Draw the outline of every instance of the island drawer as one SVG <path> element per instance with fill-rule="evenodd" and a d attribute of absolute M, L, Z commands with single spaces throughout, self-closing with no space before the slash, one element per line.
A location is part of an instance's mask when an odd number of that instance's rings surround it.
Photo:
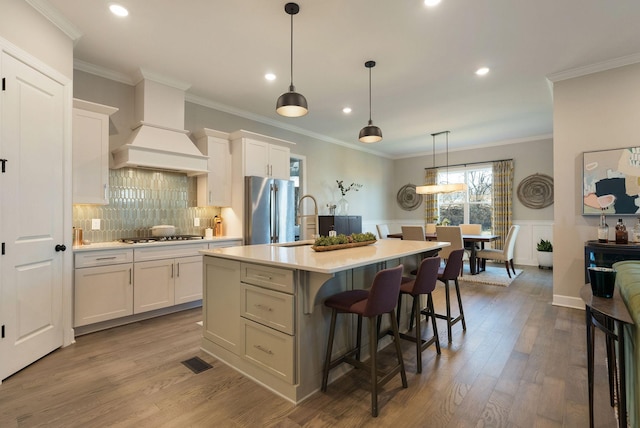
<path fill-rule="evenodd" d="M 245 339 L 244 344 L 243 357 L 257 366 L 265 370 L 273 375 L 290 384 L 295 384 L 294 343 L 294 338 L 290 336 L 246 319 L 242 319 Z"/>
<path fill-rule="evenodd" d="M 246 284 L 241 284 L 241 316 L 252 320 L 290 335 L 294 335 L 294 296 L 292 295 Z"/>
<path fill-rule="evenodd" d="M 291 294 L 294 294 L 294 281 L 293 270 L 278 268 L 262 265 L 247 263 L 241 263 L 241 282 L 256 285 Z"/>
<path fill-rule="evenodd" d="M 204 243 L 200 243 L 196 244 L 177 245 L 155 246 L 151 246 L 143 248 L 136 248 L 134 254 L 134 258 L 136 262 L 184 257 L 196 256 L 200 255 L 199 251 L 208 249 L 208 244 Z"/>
<path fill-rule="evenodd" d="M 117 250 L 101 250 L 77 252 L 74 255 L 75 268 L 83 268 L 118 264 L 129 263 L 133 262 L 133 249 L 119 249 Z"/>

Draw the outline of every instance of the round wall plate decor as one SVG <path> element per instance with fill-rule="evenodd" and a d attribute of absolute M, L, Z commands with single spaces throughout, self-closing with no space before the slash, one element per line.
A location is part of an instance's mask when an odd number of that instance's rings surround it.
<path fill-rule="evenodd" d="M 547 175 L 536 173 L 523 179 L 518 186 L 517 191 L 517 197 L 524 206 L 534 209 L 542 209 L 552 204 L 554 196 L 553 183 L 553 178 Z"/>
<path fill-rule="evenodd" d="M 421 205 L 422 201 L 421 195 L 416 195 L 416 185 L 412 184 L 406 184 L 400 188 L 397 194 L 397 203 L 403 210 L 408 211 L 412 211 L 416 209 Z"/>

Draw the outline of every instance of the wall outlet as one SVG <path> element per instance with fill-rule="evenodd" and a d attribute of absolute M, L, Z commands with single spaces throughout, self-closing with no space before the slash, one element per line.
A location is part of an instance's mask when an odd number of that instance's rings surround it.
<path fill-rule="evenodd" d="M 101 220 L 99 219 L 92 219 L 92 230 L 100 230 L 101 226 Z"/>
<path fill-rule="evenodd" d="M 194 226 L 196 227 L 200 226 L 200 218 L 196 218 L 198 217 L 194 218 Z"/>

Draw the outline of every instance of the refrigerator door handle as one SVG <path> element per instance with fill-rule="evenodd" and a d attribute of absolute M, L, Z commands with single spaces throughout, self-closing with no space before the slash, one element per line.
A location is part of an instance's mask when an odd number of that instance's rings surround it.
<path fill-rule="evenodd" d="M 275 243 L 279 242 L 279 225 L 278 200 L 278 186 L 274 182 L 273 187 L 273 196 L 271 200 L 272 202 L 272 211 L 273 215 L 272 228 L 274 238 L 272 239 Z"/>

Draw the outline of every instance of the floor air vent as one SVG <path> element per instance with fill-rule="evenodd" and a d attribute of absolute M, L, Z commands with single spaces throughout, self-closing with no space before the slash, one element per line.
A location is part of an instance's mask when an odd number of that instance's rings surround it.
<path fill-rule="evenodd" d="M 187 367 L 196 374 L 212 368 L 210 364 L 198 357 L 195 357 L 181 362 Z"/>

